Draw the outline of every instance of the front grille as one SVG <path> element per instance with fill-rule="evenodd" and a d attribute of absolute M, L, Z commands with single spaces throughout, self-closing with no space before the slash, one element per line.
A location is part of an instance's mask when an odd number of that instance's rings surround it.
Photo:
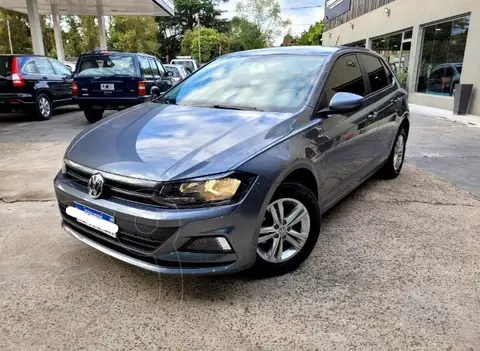
<path fill-rule="evenodd" d="M 151 206 L 160 207 L 159 204 L 152 200 L 154 192 L 154 187 L 152 186 L 139 188 L 139 187 L 125 182 L 121 182 L 110 179 L 105 173 L 101 173 L 104 175 L 105 182 L 102 195 L 103 198 L 113 197 L 132 202 L 134 202 Z M 86 193 L 88 182 L 93 173 L 88 173 L 84 171 L 67 165 L 66 170 L 65 177 L 76 184 L 86 189 L 85 190 Z"/>
<path fill-rule="evenodd" d="M 126 232 L 121 229 L 121 223 L 117 223 L 120 229 L 117 233 L 117 239 L 116 239 L 76 221 L 75 219 L 66 214 L 66 205 L 60 204 L 60 209 L 63 220 L 73 229 L 79 232 L 83 235 L 87 233 L 89 238 L 96 241 L 100 240 L 103 242 L 107 241 L 114 246 L 134 250 L 143 253 L 151 253 L 161 246 L 166 240 L 178 231 L 179 227 L 164 227 L 160 228 L 143 225 L 140 229 L 153 234 L 139 234 L 131 232 Z M 139 223 L 135 225 L 139 228 Z"/>

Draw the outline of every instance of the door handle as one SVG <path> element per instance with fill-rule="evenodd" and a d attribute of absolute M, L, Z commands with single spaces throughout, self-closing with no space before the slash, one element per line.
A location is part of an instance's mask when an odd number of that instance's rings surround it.
<path fill-rule="evenodd" d="M 390 101 L 390 102 L 396 104 L 394 103 L 398 103 L 402 101 L 402 98 L 395 98 L 391 100 Z"/>
<path fill-rule="evenodd" d="M 378 112 L 372 112 L 367 116 L 367 120 L 375 120 L 377 118 L 378 114 Z"/>
<path fill-rule="evenodd" d="M 43 80 L 47 80 L 49 78 L 47 76 L 43 76 L 42 78 Z"/>

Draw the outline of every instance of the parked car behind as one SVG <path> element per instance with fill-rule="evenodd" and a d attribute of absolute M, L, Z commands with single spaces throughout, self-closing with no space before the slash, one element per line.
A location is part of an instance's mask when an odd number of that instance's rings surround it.
<path fill-rule="evenodd" d="M 0 111 L 4 113 L 15 112 L 25 112 L 34 114 L 38 120 L 44 120 L 50 119 L 54 108 L 72 103 L 72 73 L 60 61 L 50 58 L 42 56 L 26 55 L 0 55 Z"/>
<path fill-rule="evenodd" d="M 431 93 L 438 93 L 448 95 L 453 95 L 456 85 L 460 83 L 460 79 L 463 65 L 462 63 L 446 63 L 437 66 L 433 69 L 428 78 L 427 83 L 427 91 Z"/>
<path fill-rule="evenodd" d="M 80 55 L 76 67 L 73 85 L 74 100 L 84 112 L 86 119 L 92 123 L 101 119 L 105 110 L 119 110 L 157 98 L 163 92 L 169 89 L 173 84 L 172 80 L 167 75 L 163 65 L 156 57 L 145 54 L 121 52 L 98 51 Z"/>
<path fill-rule="evenodd" d="M 177 84 L 188 76 L 188 74 L 184 66 L 178 65 L 170 65 L 168 64 L 164 66 L 167 71 L 167 74 L 169 74 L 176 85 Z"/>
<path fill-rule="evenodd" d="M 66 66 L 73 72 L 75 71 L 77 60 L 78 62 L 78 57 L 67 57 L 62 63 Z"/>
<path fill-rule="evenodd" d="M 65 230 L 75 238 L 115 258 L 158 273 L 181 274 L 224 274 L 249 269 L 260 275 L 279 275 L 295 269 L 311 254 L 320 233 L 322 214 L 375 173 L 389 179 L 397 177 L 402 169 L 409 129 L 407 96 L 382 58 L 372 51 L 359 48 L 284 47 L 234 53 L 219 58 L 178 84 L 157 100 L 84 131 L 73 140 L 65 155 L 64 166 L 55 179 L 55 189 Z"/>
<path fill-rule="evenodd" d="M 172 60 L 170 64 L 175 65 L 180 65 L 184 66 L 188 73 L 189 74 L 190 74 L 197 70 L 201 67 L 199 63 L 196 60 L 192 59 L 181 58 L 177 58 L 177 59 Z"/>

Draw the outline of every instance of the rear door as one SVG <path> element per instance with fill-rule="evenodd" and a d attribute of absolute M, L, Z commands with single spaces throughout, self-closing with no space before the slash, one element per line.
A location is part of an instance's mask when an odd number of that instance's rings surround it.
<path fill-rule="evenodd" d="M 142 56 L 138 56 L 138 57 L 140 64 L 142 79 L 145 83 L 146 91 L 146 95 L 149 96 L 151 95 L 152 89 L 156 86 L 155 81 L 154 73 L 149 61 L 149 58 Z"/>
<path fill-rule="evenodd" d="M 366 97 L 366 103 L 369 107 L 368 111 L 370 135 L 372 139 L 373 165 L 377 165 L 387 158 L 390 153 L 390 147 L 396 134 L 396 120 L 403 101 L 403 96 L 396 83 L 392 72 L 378 57 L 367 54 L 358 54 L 363 70 L 367 77 L 367 87 L 368 93 Z"/>
<path fill-rule="evenodd" d="M 80 58 L 77 67 L 76 75 L 74 79 L 78 85 L 80 97 L 85 98 L 89 97 L 96 98 L 134 98 L 138 97 L 138 89 L 139 75 L 135 63 L 134 56 L 116 53 L 101 53 L 93 55 L 86 55 Z"/>
<path fill-rule="evenodd" d="M 71 99 L 72 95 L 72 75 L 68 68 L 58 61 L 54 59 L 49 59 L 50 62 L 60 82 L 59 84 L 60 98 L 61 99 L 66 101 Z"/>
<path fill-rule="evenodd" d="M 50 63 L 48 58 L 36 57 L 35 60 L 35 64 L 38 70 L 39 81 L 37 86 L 43 88 L 48 89 L 52 97 L 53 102 L 62 98 L 62 81 L 61 77 L 57 76 L 52 67 Z"/>
<path fill-rule="evenodd" d="M 152 58 L 150 59 L 149 59 L 155 78 L 155 83 L 158 88 L 160 92 L 164 92 L 168 90 L 172 85 L 172 80 L 168 77 L 167 77 L 165 69 L 159 60 Z"/>

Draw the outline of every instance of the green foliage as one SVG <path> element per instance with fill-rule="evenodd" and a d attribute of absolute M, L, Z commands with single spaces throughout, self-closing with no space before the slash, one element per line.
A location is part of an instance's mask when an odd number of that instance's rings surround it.
<path fill-rule="evenodd" d="M 146 16 L 116 16 L 112 18 L 110 25 L 110 36 L 108 44 L 108 47 L 115 50 L 135 52 L 142 52 L 150 54 L 156 54 L 158 51 L 158 27 L 154 17 Z"/>
<path fill-rule="evenodd" d="M 41 27 L 43 39 L 44 48 L 45 56 L 56 57 L 56 47 L 53 27 L 51 16 L 40 16 Z"/>
<path fill-rule="evenodd" d="M 221 46 L 220 35 L 218 31 L 212 28 L 201 28 L 200 31 L 201 53 L 201 59 L 200 61 L 199 46 L 199 32 L 197 28 L 192 32 L 191 41 L 187 35 L 187 40 L 190 40 L 190 52 L 191 56 L 195 57 L 199 62 L 208 62 L 215 58 L 219 56 L 220 48 Z"/>
<path fill-rule="evenodd" d="M 221 12 L 218 7 L 219 2 L 226 2 L 226 0 L 175 0 L 175 12 L 174 16 L 166 17 L 157 17 L 156 19 L 159 26 L 159 39 L 160 47 L 159 52 L 162 57 L 167 57 L 171 59 L 177 55 L 181 50 L 181 44 L 184 34 L 187 30 L 193 31 L 197 26 L 197 14 L 200 14 L 200 19 L 201 27 L 213 28 L 220 32 L 224 32 L 228 31 L 228 22 L 220 18 Z"/>
<path fill-rule="evenodd" d="M 301 36 L 297 39 L 296 44 L 297 45 L 321 45 L 322 43 L 322 38 L 324 27 L 324 26 L 323 22 L 316 22 L 314 25 L 310 26 L 309 30 L 308 31 L 304 31 Z"/>
<path fill-rule="evenodd" d="M 68 27 L 68 31 L 61 34 L 64 45 L 64 49 L 65 57 L 76 57 L 80 55 L 83 51 L 83 44 L 82 39 L 80 33 L 79 19 L 75 16 L 62 16 L 62 22 L 64 27 Z"/>
<path fill-rule="evenodd" d="M 297 39 L 292 36 L 290 30 L 284 37 L 283 41 L 281 45 L 282 46 L 292 46 L 296 45 L 296 43 Z"/>
<path fill-rule="evenodd" d="M 281 16 L 281 8 L 278 0 L 238 0 L 236 7 L 236 10 L 240 17 L 252 23 L 258 27 L 269 44 L 272 45 L 275 38 L 281 35 L 283 28 L 292 23 L 288 20 L 283 20 Z"/>
<path fill-rule="evenodd" d="M 79 28 L 83 46 L 83 52 L 88 52 L 94 50 L 100 46 L 99 31 L 96 22 L 95 16 L 78 16 L 79 20 Z"/>
<path fill-rule="evenodd" d="M 262 48 L 266 47 L 267 43 L 265 35 L 257 25 L 243 18 L 235 17 L 231 20 L 231 32 L 230 34 L 232 38 L 233 51 L 248 50 Z"/>
<path fill-rule="evenodd" d="M 28 24 L 28 20 L 26 15 L 16 12 L 3 9 L 0 9 L 0 54 L 10 54 L 10 48 L 7 25 L 7 19 L 8 19 L 10 27 L 12 45 L 14 53 L 21 54 L 27 54 L 32 53 L 32 46 Z"/>

